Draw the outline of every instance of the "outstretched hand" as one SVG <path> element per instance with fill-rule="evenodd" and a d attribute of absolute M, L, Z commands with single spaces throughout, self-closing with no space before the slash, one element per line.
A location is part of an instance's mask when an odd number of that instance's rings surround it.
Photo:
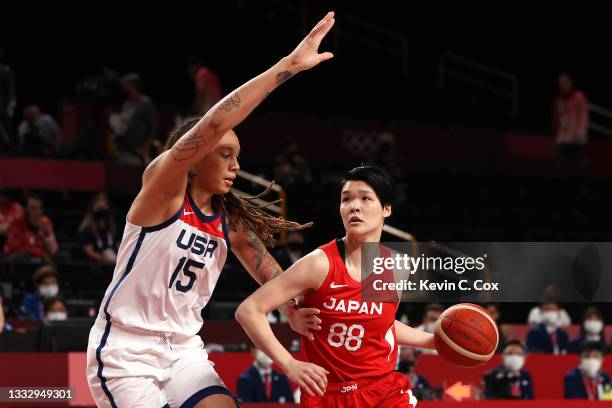
<path fill-rule="evenodd" d="M 335 22 L 333 11 L 327 13 L 325 17 L 317 24 L 288 57 L 289 63 L 299 71 L 307 70 L 317 65 L 321 62 L 332 58 L 333 54 L 329 52 L 318 53 L 318 49 L 322 40 L 331 29 Z"/>

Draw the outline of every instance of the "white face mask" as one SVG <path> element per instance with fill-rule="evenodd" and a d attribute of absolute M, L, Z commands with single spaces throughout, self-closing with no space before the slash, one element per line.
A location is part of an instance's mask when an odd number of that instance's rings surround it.
<path fill-rule="evenodd" d="M 273 363 L 273 360 L 260 350 L 256 350 L 256 361 L 260 367 L 265 369 L 270 368 Z"/>
<path fill-rule="evenodd" d="M 525 362 L 525 356 L 517 355 L 504 355 L 503 357 L 503 361 L 504 367 L 508 370 L 513 372 L 517 372 L 521 370 Z"/>
<path fill-rule="evenodd" d="M 542 313 L 542 321 L 545 325 L 549 326 L 553 326 L 556 327 L 558 323 L 559 319 L 559 313 L 555 311 L 548 311 Z"/>
<path fill-rule="evenodd" d="M 59 312 L 49 312 L 47 315 L 47 320 L 50 321 L 63 321 L 67 320 L 67 313 L 65 312 L 61 312 L 57 311 Z"/>
<path fill-rule="evenodd" d="M 59 287 L 56 285 L 44 285 L 39 287 L 39 291 L 40 295 L 44 298 L 51 298 L 57 296 L 57 295 L 59 291 Z"/>
<path fill-rule="evenodd" d="M 586 376 L 591 377 L 596 377 L 601 367 L 602 363 L 602 359 L 596 358 L 583 358 L 580 364 L 580 368 Z"/>
<path fill-rule="evenodd" d="M 428 333 L 433 333 L 435 328 L 435 322 L 429 322 L 431 323 L 426 323 L 423 330 Z"/>
<path fill-rule="evenodd" d="M 586 320 L 584 323 L 584 328 L 587 334 L 598 334 L 602 331 L 603 327 L 603 321 L 599 320 Z"/>

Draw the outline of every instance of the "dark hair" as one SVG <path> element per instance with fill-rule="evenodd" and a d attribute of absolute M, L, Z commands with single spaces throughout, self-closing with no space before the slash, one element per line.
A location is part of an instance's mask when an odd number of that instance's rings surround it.
<path fill-rule="evenodd" d="M 125 82 L 130 84 L 136 88 L 140 91 L 142 91 L 142 81 L 141 76 L 137 73 L 128 73 L 121 78 L 121 82 Z"/>
<path fill-rule="evenodd" d="M 520 340 L 516 339 L 511 339 L 505 343 L 503 350 L 505 351 L 508 347 L 514 345 L 518 346 L 524 351 L 526 350 L 525 346 Z"/>
<path fill-rule="evenodd" d="M 580 355 L 582 355 L 592 351 L 597 351 L 601 353 L 602 355 L 605 354 L 603 349 L 599 342 L 590 341 L 586 341 L 581 344 L 580 349 Z"/>
<path fill-rule="evenodd" d="M 344 177 L 340 185 L 341 190 L 348 181 L 362 181 L 368 184 L 372 188 L 383 207 L 386 205 L 392 205 L 395 198 L 395 182 L 385 171 L 378 167 L 369 165 L 363 165 L 352 169 L 345 173 Z"/>
<path fill-rule="evenodd" d="M 47 313 L 49 309 L 54 303 L 58 302 L 62 303 L 65 309 L 68 310 L 67 305 L 63 298 L 59 297 L 54 297 L 49 299 L 48 299 L 43 302 L 43 308 L 45 313 Z"/>
<path fill-rule="evenodd" d="M 93 196 L 90 200 L 87 207 L 82 221 L 77 232 L 82 233 L 89 228 L 97 239 L 101 238 L 97 223 L 94 216 L 94 207 L 96 203 L 104 199 L 108 205 L 108 209 L 110 216 L 107 227 L 114 238 L 116 231 L 116 227 L 115 223 L 112 209 L 110 205 L 110 201 L 108 197 L 105 193 L 98 193 Z"/>
<path fill-rule="evenodd" d="M 284 231 L 292 231 L 299 230 L 310 227 L 313 223 L 301 224 L 270 215 L 263 210 L 268 205 L 277 203 L 278 201 L 262 205 L 255 204 L 256 200 L 268 194 L 271 190 L 274 183 L 273 181 L 262 193 L 250 197 L 238 195 L 232 191 L 222 195 L 214 195 L 212 199 L 212 204 L 215 209 L 220 209 L 223 213 L 227 215 L 230 229 L 236 230 L 239 224 L 256 234 L 261 241 L 268 247 L 274 247 L 274 234 Z M 200 117 L 194 117 L 186 120 L 182 123 L 176 126 L 174 130 L 170 133 L 165 145 L 165 150 L 169 150 L 178 140 L 199 122 Z"/>
<path fill-rule="evenodd" d="M 442 306 L 438 303 L 430 303 L 426 305 L 424 310 L 424 314 L 428 313 L 430 311 L 441 312 L 444 310 Z"/>
<path fill-rule="evenodd" d="M 585 310 L 583 320 L 585 320 L 589 317 L 593 315 L 594 315 L 603 321 L 603 314 L 597 307 L 591 306 Z"/>
<path fill-rule="evenodd" d="M 57 271 L 54 266 L 49 264 L 46 264 L 39 267 L 34 273 L 32 277 L 33 281 L 35 285 L 39 285 L 42 280 L 47 277 L 52 276 L 56 278 L 59 282 L 59 275 Z"/>

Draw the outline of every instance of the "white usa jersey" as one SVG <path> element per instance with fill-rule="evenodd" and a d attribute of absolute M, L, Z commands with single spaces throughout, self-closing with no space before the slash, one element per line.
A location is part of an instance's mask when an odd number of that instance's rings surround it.
<path fill-rule="evenodd" d="M 205 307 L 211 296 L 226 260 L 229 247 L 225 217 L 220 211 L 212 216 L 204 216 L 187 192 L 180 210 L 170 219 L 156 226 L 142 227 L 127 222 L 120 247 L 112 281 L 106 292 L 101 305 L 100 315 L 108 320 L 125 326 L 160 332 L 196 335 L 202 326 L 201 310 Z"/>

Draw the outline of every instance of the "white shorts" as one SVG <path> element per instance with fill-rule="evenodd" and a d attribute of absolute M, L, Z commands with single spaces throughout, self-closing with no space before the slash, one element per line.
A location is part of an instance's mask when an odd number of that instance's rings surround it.
<path fill-rule="evenodd" d="M 234 398 L 214 369 L 214 364 L 208 360 L 208 355 L 199 336 L 182 336 L 123 327 L 99 317 L 90 331 L 87 354 L 87 379 L 91 392 L 98 407 L 129 408 L 144 407 L 148 408 L 157 407 L 192 407 L 207 396 L 214 394 L 225 394 Z"/>

